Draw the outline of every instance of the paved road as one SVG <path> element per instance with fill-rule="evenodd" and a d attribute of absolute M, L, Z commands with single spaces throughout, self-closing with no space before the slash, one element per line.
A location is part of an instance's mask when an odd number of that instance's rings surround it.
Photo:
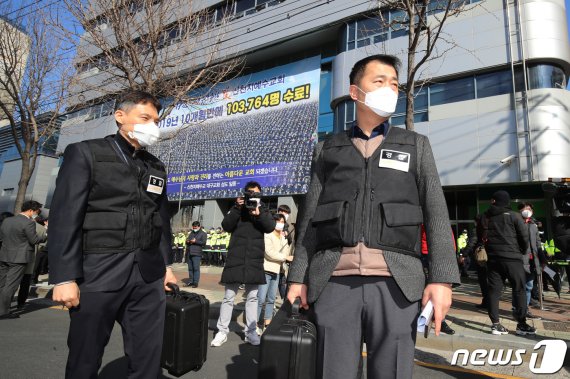
<path fill-rule="evenodd" d="M 31 302 L 19 319 L 9 320 L 0 320 L 0 377 L 7 379 L 18 378 L 33 379 L 63 378 L 67 353 L 66 338 L 68 323 L 67 312 L 58 307 L 52 307 L 52 303 L 46 298 Z M 232 323 L 234 333 L 230 333 L 228 342 L 219 348 L 209 348 L 207 362 L 200 371 L 186 374 L 182 378 L 234 379 L 255 378 L 257 374 L 257 364 L 260 348 L 243 343 L 238 324 Z M 120 328 L 117 324 L 106 350 L 99 378 L 114 379 L 126 377 L 126 361 L 123 355 Z M 419 351 L 416 358 L 428 363 L 427 367 L 418 362 L 414 368 L 414 378 L 481 378 L 490 376 L 473 374 L 457 371 L 450 371 L 449 366 L 434 365 L 428 362 L 438 362 L 438 357 Z M 215 328 L 215 321 L 211 319 L 210 328 Z M 172 378 L 165 371 L 162 378 Z M 209 339 L 213 337 L 212 330 Z"/>

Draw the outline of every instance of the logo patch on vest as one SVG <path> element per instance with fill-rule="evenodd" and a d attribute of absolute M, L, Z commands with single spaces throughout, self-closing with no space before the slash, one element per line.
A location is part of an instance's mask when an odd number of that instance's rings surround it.
<path fill-rule="evenodd" d="M 382 149 L 379 163 L 379 167 L 388 168 L 397 170 L 407 172 L 409 171 L 410 161 L 410 153 Z"/>
<path fill-rule="evenodd" d="M 149 182 L 147 188 L 147 192 L 149 192 L 161 195 L 164 187 L 164 179 L 151 175 L 150 174 Z"/>

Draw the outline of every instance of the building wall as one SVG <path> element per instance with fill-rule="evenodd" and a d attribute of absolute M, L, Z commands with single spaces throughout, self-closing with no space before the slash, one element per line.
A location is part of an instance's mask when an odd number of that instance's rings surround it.
<path fill-rule="evenodd" d="M 512 95 L 502 95 L 429 107 L 429 122 L 415 124 L 416 131 L 429 137 L 432 145 L 443 185 L 463 185 L 503 183 L 546 180 L 550 177 L 562 177 L 570 175 L 570 169 L 565 162 L 570 161 L 570 112 L 567 106 L 570 93 L 564 89 L 549 88 L 528 91 L 529 107 L 529 122 L 524 122 L 521 94 L 517 93 L 516 112 Z M 503 7 L 503 2 L 491 0 L 450 21 L 444 30 L 460 48 L 454 48 L 440 58 L 430 61 L 421 72 L 418 79 L 435 81 L 503 67 L 510 68 L 511 53 L 518 66 L 523 53 L 528 62 L 536 61 L 555 63 L 562 67 L 568 76 L 570 69 L 570 47 L 568 39 L 566 14 L 563 1 L 522 1 L 521 16 L 523 23 L 523 48 L 512 38 L 510 48 L 507 29 L 507 13 Z M 407 36 L 388 40 L 384 42 L 339 53 L 333 62 L 333 105 L 347 98 L 349 87 L 348 76 L 355 61 L 375 53 L 387 53 L 399 56 L 402 60 L 403 66 L 400 72 L 406 72 L 406 60 L 404 54 L 407 44 Z M 513 155 L 517 157 L 509 164 L 500 164 L 500 160 Z M 516 22 L 516 15 L 510 10 L 511 23 Z M 439 50 L 447 48 L 443 42 Z M 518 132 L 515 120 L 519 122 Z"/>
<path fill-rule="evenodd" d="M 570 159 L 570 112 L 568 108 L 570 93 L 562 88 L 528 90 L 529 120 L 525 121 L 519 93 L 502 95 L 429 107 L 429 122 L 415 124 L 417 131 L 429 136 L 434 152 L 443 186 L 457 186 L 497 184 L 545 180 L 549 177 L 570 176 L 570 169 L 567 163 Z M 470 5 L 471 10 L 450 21 L 444 30 L 450 40 L 458 46 L 426 65 L 419 78 L 435 81 L 499 69 L 510 69 L 511 59 L 518 66 L 523 55 L 530 62 L 546 62 L 559 65 L 568 76 L 570 72 L 570 53 L 564 0 L 521 0 L 520 16 L 522 20 L 522 45 L 513 37 L 509 42 L 508 15 L 514 32 L 517 15 L 511 8 L 507 13 L 501 0 L 488 0 Z M 345 21 L 370 10 L 375 2 L 303 1 L 288 1 L 229 23 L 222 49 L 225 54 L 245 54 L 249 65 L 263 60 L 270 61 L 287 53 L 294 54 L 314 50 L 321 40 L 337 40 Z M 400 37 L 364 47 L 338 53 L 332 61 L 332 107 L 346 98 L 348 93 L 348 75 L 354 63 L 364 56 L 377 53 L 392 53 L 404 58 L 408 37 Z M 62 152 L 67 144 L 84 139 L 104 136 L 116 131 L 112 116 L 85 122 L 78 118 L 63 124 L 58 150 Z M 97 82 L 102 77 L 94 71 L 88 79 Z M 500 160 L 515 154 L 511 163 L 501 164 Z M 450 47 L 443 43 L 439 45 L 440 52 Z M 204 2 L 206 7 L 216 2 Z M 84 94 L 87 99 L 96 94 Z"/>
<path fill-rule="evenodd" d="M 46 201 L 50 187 L 50 183 L 52 179 L 52 171 L 58 166 L 58 159 L 56 158 L 41 155 L 37 157 L 36 166 L 29 183 L 26 195 L 26 200 L 34 200 L 46 205 Z M 21 164 L 21 160 L 5 161 L 4 168 L 0 177 L 0 212 L 5 211 L 13 212 L 16 196 L 18 189 L 18 182 L 20 178 Z M 14 190 L 9 191 L 10 187 Z"/>

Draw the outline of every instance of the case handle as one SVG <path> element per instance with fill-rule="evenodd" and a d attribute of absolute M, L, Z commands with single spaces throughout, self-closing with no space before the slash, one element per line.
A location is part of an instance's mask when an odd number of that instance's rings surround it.
<path fill-rule="evenodd" d="M 297 297 L 291 305 L 291 315 L 290 317 L 294 318 L 298 318 L 300 315 L 300 310 L 301 298 L 299 297 Z"/>
<path fill-rule="evenodd" d="M 175 295 L 178 295 L 180 292 L 179 286 L 175 283 L 169 282 L 165 285 L 168 287 L 173 291 L 171 292 Z"/>

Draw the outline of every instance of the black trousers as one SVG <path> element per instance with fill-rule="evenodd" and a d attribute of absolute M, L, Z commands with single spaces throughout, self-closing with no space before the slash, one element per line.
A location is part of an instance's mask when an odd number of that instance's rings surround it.
<path fill-rule="evenodd" d="M 527 305 L 526 300 L 526 274 L 523 267 L 522 261 L 492 260 L 487 261 L 487 267 L 489 294 L 488 297 L 489 302 L 488 313 L 490 318 L 493 323 L 499 322 L 499 302 L 503 287 L 503 279 L 508 278 L 512 288 L 513 304 L 515 308 L 513 312 L 517 322 L 526 322 Z"/>
<path fill-rule="evenodd" d="M 489 289 L 488 282 L 487 265 L 481 266 L 477 264 L 476 265 L 477 275 L 482 297 L 482 304 L 486 306 L 487 307 L 489 302 L 488 297 Z"/>
<path fill-rule="evenodd" d="M 118 291 L 106 292 L 82 292 L 79 307 L 70 309 L 70 327 L 68 337 L 69 354 L 66 369 L 66 378 L 97 378 L 105 347 L 109 340 L 115 321 L 121 324 L 125 354 L 128 360 L 128 378 L 157 378 L 161 372 L 160 366 L 165 310 L 165 293 L 162 279 L 147 284 L 141 277 L 138 266 L 134 264 L 126 285 Z"/>
<path fill-rule="evenodd" d="M 29 295 L 32 278 L 32 274 L 24 274 L 20 283 L 17 299 L 17 305 L 20 307 L 24 306 Z"/>
<path fill-rule="evenodd" d="M 34 272 L 33 281 L 37 283 L 39 275 L 47 274 L 48 272 L 48 253 L 46 249 L 40 249 L 37 254 L 34 268 Z"/>

